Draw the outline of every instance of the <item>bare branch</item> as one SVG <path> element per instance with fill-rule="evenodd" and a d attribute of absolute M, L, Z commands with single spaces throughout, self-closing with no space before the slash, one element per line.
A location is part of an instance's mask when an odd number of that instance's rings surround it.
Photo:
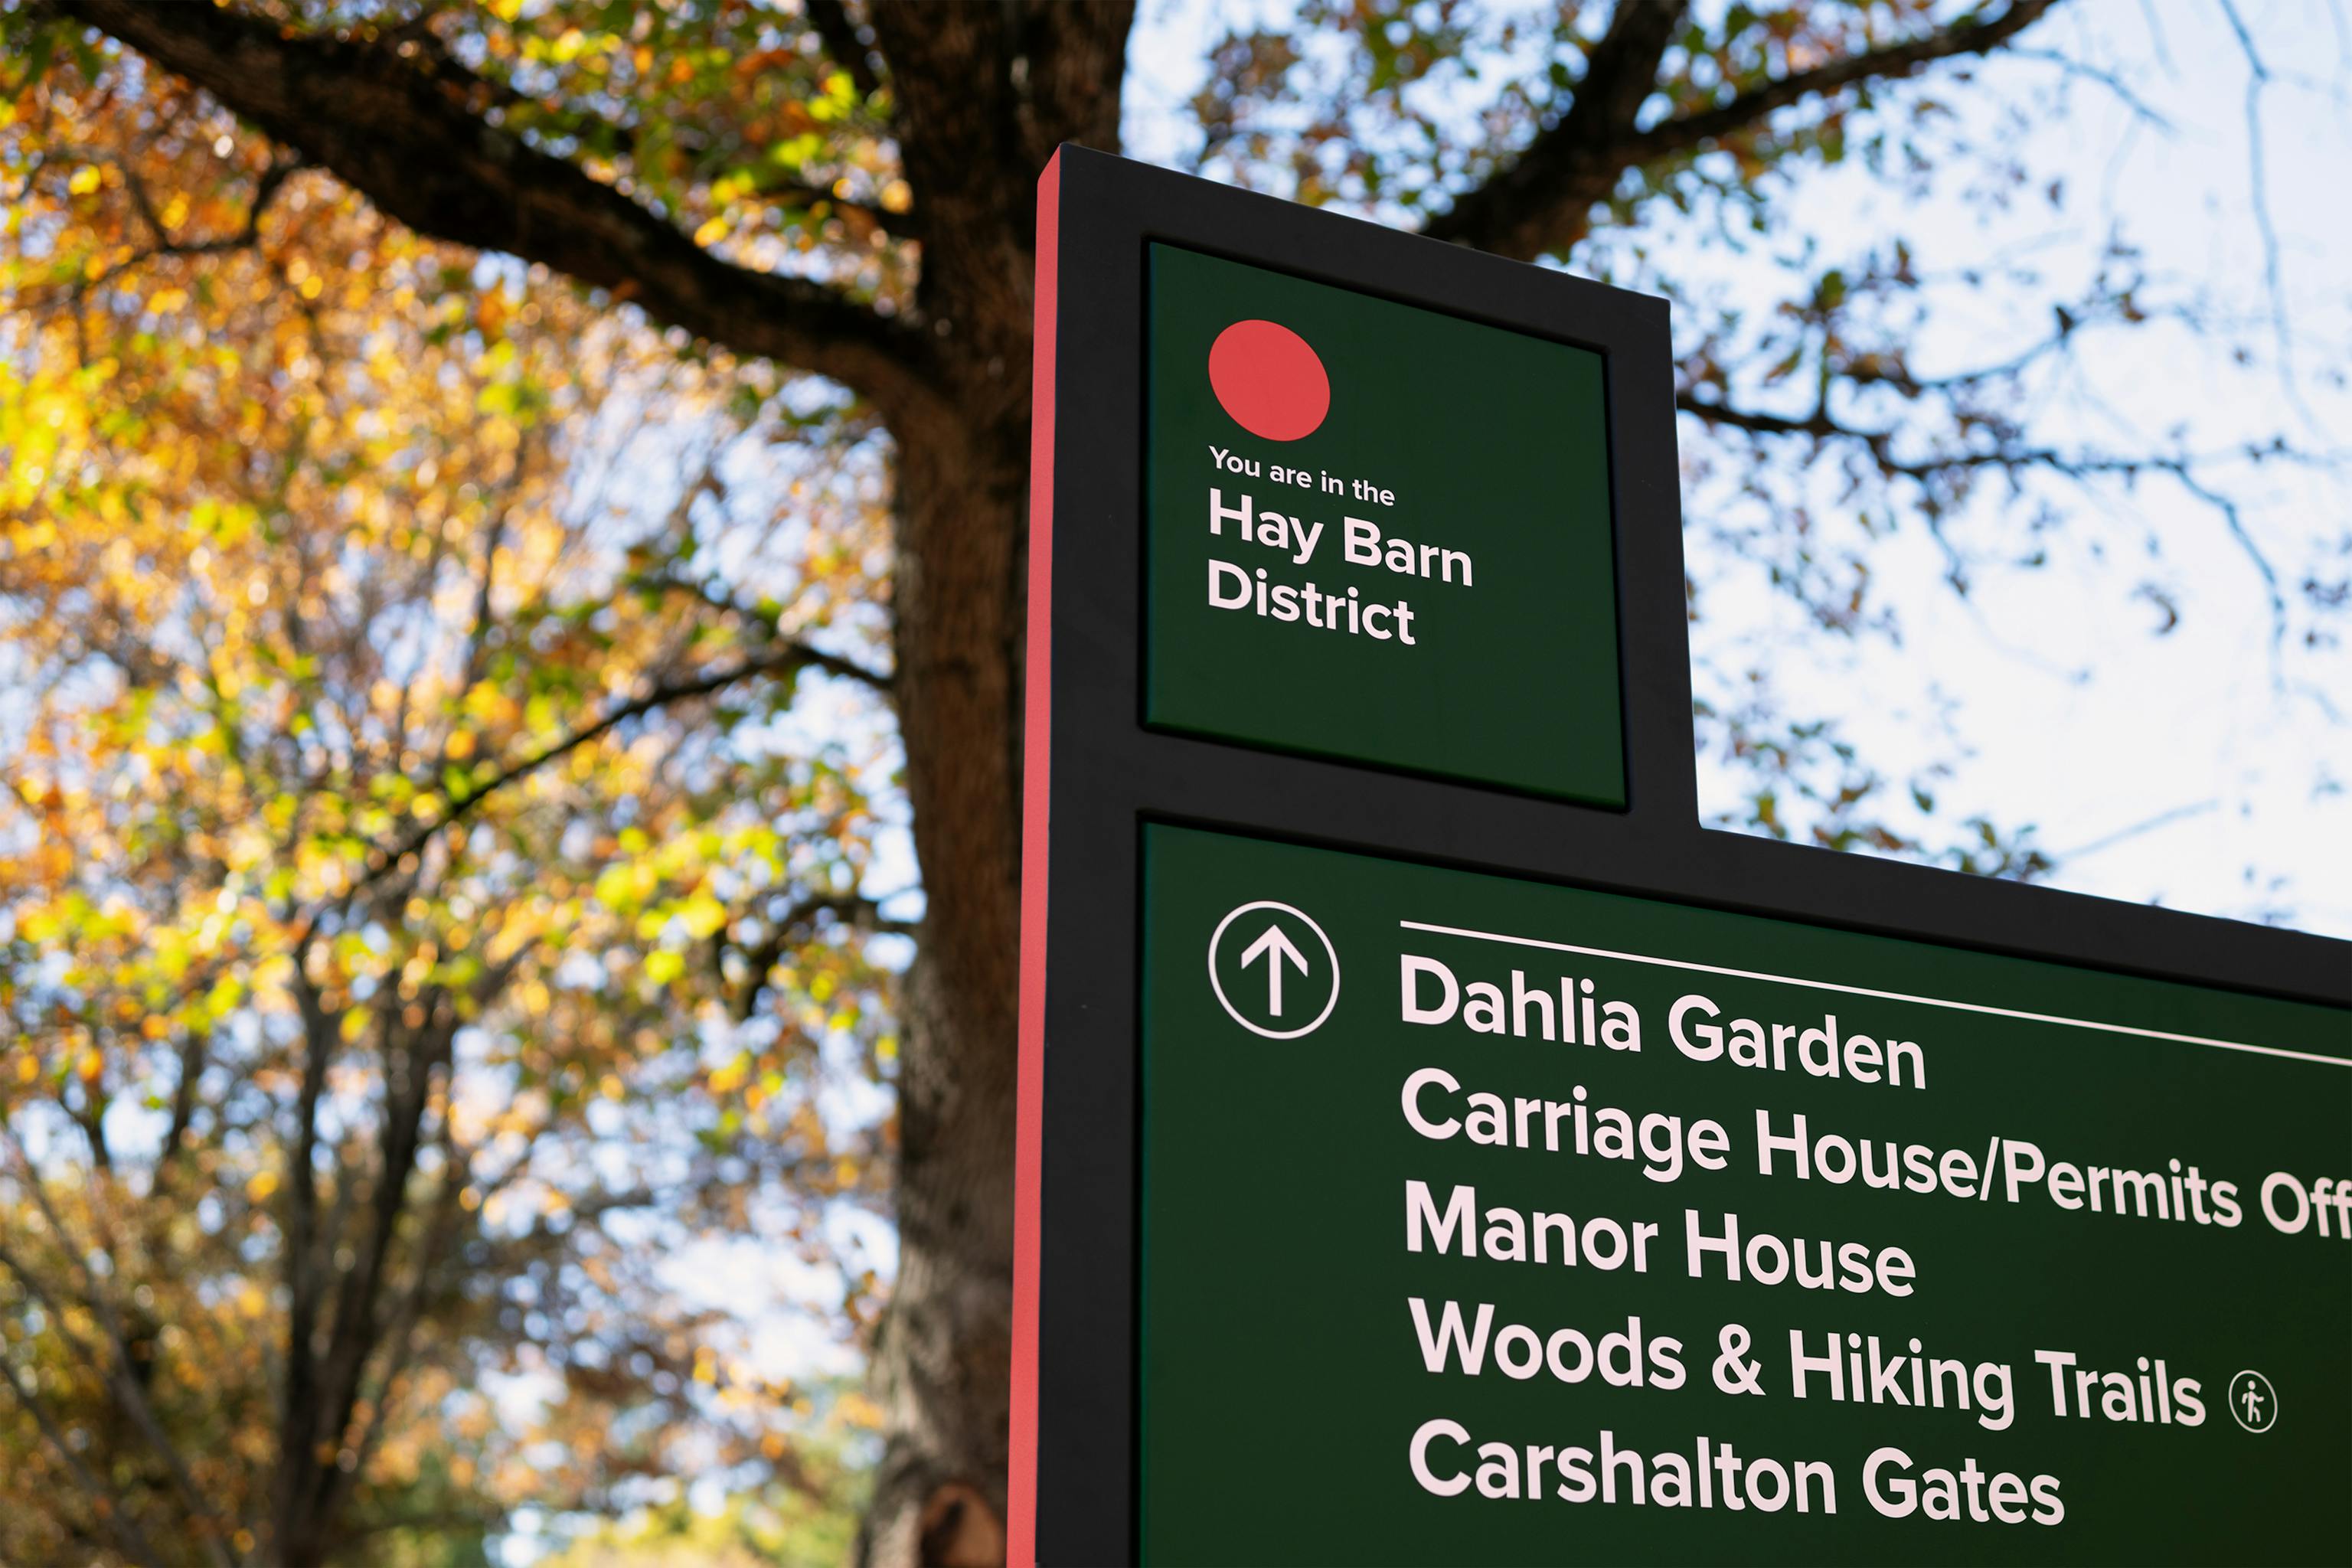
<path fill-rule="evenodd" d="M 2109 832 L 2076 848 L 2054 854 L 2053 858 L 2072 866 L 2084 858 L 2178 821 L 2202 815 L 2219 808 L 2221 803 L 2217 797 L 2172 807 L 2133 824 Z"/>
<path fill-rule="evenodd" d="M 419 825 L 394 845 L 379 848 L 362 879 L 339 901 L 345 901 L 377 883 L 492 795 L 625 723 L 677 702 L 711 695 L 743 681 L 765 676 L 788 676 L 811 667 L 887 691 L 891 678 L 844 658 L 793 642 L 751 658 L 677 680 L 656 685 L 635 699 L 615 705 L 593 722 L 551 742 L 448 797 L 446 810 L 436 820 Z"/>
<path fill-rule="evenodd" d="M 1718 106 L 1665 121 L 1633 141 L 1631 162 L 1643 162 L 1685 151 L 1751 128 L 1778 110 L 1866 82 L 1902 79 L 1948 58 L 1985 55 L 2028 28 L 2056 5 L 2058 0 L 2012 0 L 2000 14 L 1988 20 L 1978 15 L 1899 45 L 1847 57 L 1813 69 L 1794 73 L 1738 95 Z"/>
<path fill-rule="evenodd" d="M 2221 8 L 2240 46 L 2249 71 L 2243 110 L 2248 140 L 2250 202 L 2263 250 L 2265 279 L 2283 390 L 2308 424 L 2312 421 L 2309 410 L 2305 406 L 2293 372 L 2293 341 L 2286 310 L 2280 241 L 2270 205 L 2262 100 L 2273 77 L 2234 0 L 2219 0 Z"/>
<path fill-rule="evenodd" d="M 2192 498 L 2212 510 L 2262 580 L 2271 612 L 2271 649 L 2275 667 L 2287 632 L 2287 606 L 2277 569 L 2247 527 L 2239 503 L 2204 480 L 2199 470 L 2210 462 L 2231 460 L 2253 462 L 2300 460 L 2298 455 L 2278 445 L 2249 445 L 2217 455 L 2164 452 L 2133 456 L 2014 444 L 1932 453 L 1916 458 L 1897 456 L 1898 430 L 1845 425 L 1821 407 L 1801 418 L 1738 408 L 1685 390 L 1677 393 L 1677 408 L 1713 425 L 1758 436 L 1802 437 L 1817 443 L 1849 442 L 1864 448 L 1878 471 L 1887 478 L 1922 482 L 1976 470 L 1998 470 L 2014 478 L 2036 470 L 2075 480 L 2158 474 L 2169 478 Z"/>
<path fill-rule="evenodd" d="M 1860 53 L 1751 89 L 1717 106 L 1664 121 L 1646 132 L 1634 132 L 1634 115 L 1655 87 L 1655 71 L 1683 6 L 1669 0 L 1625 0 L 1592 55 L 1567 114 L 1483 185 L 1465 194 L 1425 226 L 1430 236 L 1524 259 L 1566 250 L 1585 235 L 1591 207 L 1607 197 L 1625 169 L 1696 152 L 1711 142 L 1759 127 L 1773 111 L 1866 82 L 1906 78 L 1939 60 L 1990 52 L 2039 20 L 2058 0 L 2014 0 L 1990 20 L 1975 16 L 1897 45 Z"/>
<path fill-rule="evenodd" d="M 2169 137 L 2178 130 L 2171 120 L 2153 106 L 2118 73 L 2057 51 L 2033 48 L 2013 48 L 2009 51 L 2010 57 L 2047 64 L 2056 68 L 2063 76 L 2088 80 L 2103 89 L 2118 100 L 2137 121 Z"/>
<path fill-rule="evenodd" d="M 2223 519 L 2226 528 L 2263 580 L 2271 613 L 2271 654 L 2274 680 L 2281 679 L 2280 662 L 2287 630 L 2287 606 L 2276 569 L 2248 530 L 2241 508 L 2233 499 L 2211 489 L 2196 476 L 2186 460 L 2175 459 L 2154 462 L 2150 466 L 2169 474 L 2185 490 L 2216 510 Z"/>

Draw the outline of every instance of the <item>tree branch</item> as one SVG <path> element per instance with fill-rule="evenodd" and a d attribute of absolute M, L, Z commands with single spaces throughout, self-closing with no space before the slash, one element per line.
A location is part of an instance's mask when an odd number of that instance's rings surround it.
<path fill-rule="evenodd" d="M 433 7 L 429 6 L 383 37 L 403 58 L 414 59 L 438 83 L 457 86 L 476 108 L 494 108 L 515 118 L 505 122 L 526 124 L 562 138 L 590 137 L 600 153 L 635 156 L 638 144 L 638 126 L 617 122 L 572 102 L 553 109 L 507 83 L 477 72 L 459 59 L 432 28 Z M 763 186 L 758 195 L 777 205 L 807 207 L 822 201 L 844 216 L 856 215 L 896 237 L 918 237 L 915 215 L 840 198 L 825 187 L 788 182 Z M 700 157 L 710 150 L 708 138 L 688 126 L 673 129 L 677 146 Z M 875 87 L 870 82 L 862 85 L 869 95 Z M 830 35 L 825 35 L 829 52 L 834 46 Z"/>
<path fill-rule="evenodd" d="M 89 1470 L 38 1397 L 37 1378 L 29 1386 L 19 1384 L 4 1337 L 0 1337 L 0 1376 L 92 1498 L 96 1512 L 111 1528 L 127 1554 L 135 1561 L 152 1564 L 155 1556 L 122 1502 L 106 1483 Z M 85 1299 L 109 1336 L 118 1369 L 128 1375 L 129 1360 L 86 1254 L 79 1253 L 47 1194 L 38 1171 L 12 1125 L 0 1119 L 0 1137 L 19 1165 L 18 1180 L 34 1200 L 61 1255 L 78 1263 L 85 1281 Z M 0 1250 L 0 1258 L 26 1290 L 41 1303 L 52 1320 L 51 1331 L 120 1397 L 123 1390 L 114 1373 L 72 1329 L 68 1319 L 31 1270 L 11 1254 Z"/>
<path fill-rule="evenodd" d="M 171 1103 L 170 1119 L 153 1162 L 152 1182 L 159 1187 L 169 1181 L 169 1173 L 191 1129 L 197 1102 L 197 1089 L 205 1066 L 209 1032 L 191 1026 L 185 1029 L 178 1058 L 179 1071 Z"/>
<path fill-rule="evenodd" d="M 318 1137 L 318 1111 L 332 1052 L 340 1033 L 340 1015 L 330 1012 L 306 970 L 308 932 L 292 945 L 292 988 L 301 1015 L 304 1052 L 293 1146 L 287 1156 L 284 1264 L 289 1300 L 278 1428 L 280 1448 L 272 1508 L 278 1542 L 284 1542 L 319 1460 L 314 1445 L 306 1441 L 319 1397 L 317 1327 L 323 1286 L 317 1241 L 317 1175 L 314 1161 Z"/>
<path fill-rule="evenodd" d="M 1708 142 L 1756 127 L 1780 109 L 1864 82 L 1905 78 L 1940 59 L 1989 53 L 2040 19 L 2058 0 L 2014 0 L 1990 20 L 1979 14 L 1903 43 L 1860 53 L 1751 89 L 1717 106 L 1664 121 L 1646 132 L 1633 131 L 1634 116 L 1655 86 L 1655 71 L 1683 6 L 1670 0 L 1625 0 L 1592 54 L 1568 113 L 1513 161 L 1426 226 L 1429 236 L 1524 259 L 1564 250 L 1584 236 L 1591 206 L 1606 198 L 1625 169 L 1698 150 Z"/>
<path fill-rule="evenodd" d="M 2221 0 L 2221 8 L 2242 49 L 2249 72 L 2244 108 L 2248 151 L 2250 202 L 2264 256 L 2264 271 L 2283 391 L 2308 423 L 2313 423 L 2295 383 L 2293 355 L 2294 340 L 2289 327 L 2283 277 L 2281 245 L 2270 205 L 2262 100 L 2273 77 L 2234 0 Z"/>
<path fill-rule="evenodd" d="M 462 1199 L 471 1158 L 458 1148 L 446 1112 L 441 1118 L 436 1140 L 443 1156 L 442 1185 L 416 1247 L 410 1283 L 395 1303 L 381 1337 L 388 1348 L 380 1379 L 372 1397 L 364 1399 L 366 1413 L 356 1436 L 346 1435 L 357 1462 L 335 1471 L 322 1510 L 323 1517 L 340 1519 L 368 1468 L 388 1423 L 400 1382 L 412 1361 L 430 1288 L 436 1283 L 446 1249 L 455 1241 L 463 1212 Z"/>
<path fill-rule="evenodd" d="M 1664 122 L 1635 139 L 1632 146 L 1633 161 L 1643 162 L 1696 149 L 1705 143 L 1754 126 L 1768 115 L 1816 95 L 1832 93 L 1868 81 L 1902 79 L 1944 58 L 1987 54 L 2042 18 L 2059 0 L 2012 0 L 2000 15 L 1986 21 L 1979 14 L 1906 42 L 1848 57 L 1811 70 L 1797 72 L 1736 96 L 1721 105 Z"/>
<path fill-rule="evenodd" d="M 300 168 L 299 161 L 273 158 L 258 177 L 244 226 L 235 234 L 200 240 L 184 240 L 169 233 L 135 166 L 127 159 L 114 160 L 137 214 L 153 237 L 154 245 L 134 260 L 142 261 L 158 257 L 195 257 L 224 253 L 257 245 L 261 221 L 288 178 Z"/>
<path fill-rule="evenodd" d="M 415 1172 L 435 1079 L 450 1069 L 452 1042 L 461 1021 L 453 999 L 442 991 L 432 998 L 424 1025 L 412 1028 L 385 1019 L 382 1069 L 384 1082 L 378 1142 L 380 1163 L 373 1188 L 368 1240 L 342 1273 L 309 1436 L 320 1451 L 333 1450 L 339 1462 L 317 1466 L 310 1484 L 305 1528 L 322 1534 L 356 1481 L 357 1463 L 346 1471 L 339 1456 L 357 1452 L 358 1436 L 353 1428 L 367 1365 L 373 1359 L 386 1331 L 383 1300 L 394 1247 L 408 1207 L 408 1188 Z M 430 1239 L 419 1238 L 419 1268 L 429 1269 Z M 444 1198 L 454 1198 L 454 1187 L 445 1184 Z M 438 1226 L 426 1220 L 428 1237 Z"/>
<path fill-rule="evenodd" d="M 794 946 L 814 935 L 816 916 L 828 911 L 844 923 L 866 931 L 911 936 L 914 929 L 905 922 L 885 919 L 879 915 L 879 901 L 853 894 L 819 894 L 803 897 L 780 916 L 769 921 L 770 933 L 757 948 L 740 950 L 749 972 L 745 984 L 734 1005 L 738 1022 L 747 1022 L 756 1011 L 772 971 Z M 724 936 L 714 941 L 713 960 L 724 955 Z"/>
<path fill-rule="evenodd" d="M 777 207 L 813 210 L 821 205 L 838 217 L 859 220 L 898 239 L 922 240 L 928 231 L 920 215 L 913 210 L 897 211 L 875 203 L 841 198 L 827 188 L 794 182 L 766 186 L 751 194 L 753 197 Z"/>
<path fill-rule="evenodd" d="M 425 236 L 536 261 L 636 304 L 650 315 L 744 354 L 770 358 L 835 378 L 893 412 L 928 402 L 924 339 L 908 321 L 884 318 L 828 285 L 737 267 L 704 250 L 664 217 L 486 119 L 466 79 L 440 79 L 411 60 L 392 39 L 301 34 L 238 10 L 161 0 L 48 0 L 57 11 L 98 28 L 207 91 L 228 108 L 344 180 L 385 212 Z"/>
<path fill-rule="evenodd" d="M 2285 637 L 2287 606 L 2277 568 L 2248 529 L 2239 503 L 2200 479 L 2200 468 L 2217 461 L 2292 460 L 2292 454 L 2278 446 L 2252 445 L 2215 454 L 2179 452 L 2130 456 L 2005 443 L 1995 447 L 1937 452 L 1916 458 L 1896 456 L 1897 430 L 1848 425 L 1834 418 L 1822 406 L 1802 418 L 1742 409 L 1685 390 L 1677 392 L 1677 409 L 1716 426 L 1759 437 L 1801 437 L 1818 444 L 1845 441 L 1864 448 L 1885 478 L 1922 483 L 1982 470 L 1995 470 L 2015 479 L 2036 470 L 2080 482 L 2103 478 L 2129 479 L 2150 473 L 2168 477 L 2188 495 L 2213 510 L 2263 582 L 2271 614 L 2271 652 L 2275 666 Z"/>
<path fill-rule="evenodd" d="M 793 642 L 765 654 L 679 680 L 656 685 L 638 697 L 608 709 L 596 721 L 550 742 L 449 797 L 446 808 L 437 819 L 420 824 L 394 846 L 378 849 L 376 859 L 343 901 L 380 881 L 443 831 L 468 815 L 492 795 L 630 721 L 673 703 L 709 695 L 757 676 L 792 675 L 805 668 L 814 668 L 887 691 L 891 678 L 841 657 Z"/>
<path fill-rule="evenodd" d="M 1606 196 L 1630 159 L 1618 151 L 1632 134 L 1638 109 L 1655 89 L 1657 68 L 1685 8 L 1684 0 L 1622 0 L 1612 16 L 1608 30 L 1588 53 L 1586 69 L 1566 113 L 1517 157 L 1429 221 L 1424 230 L 1430 237 L 1524 260 L 1567 248 L 1585 234 L 1590 206 Z"/>
<path fill-rule="evenodd" d="M 75 1259 L 82 1278 L 82 1296 L 106 1341 L 110 1359 L 102 1366 L 85 1348 L 82 1352 L 100 1373 L 119 1405 L 161 1460 L 207 1558 L 218 1568 L 232 1568 L 224 1529 L 202 1497 L 179 1449 L 156 1416 L 139 1376 L 129 1338 L 99 1269 L 86 1254 Z M 5 1132 L 46 1220 L 64 1251 L 73 1254 L 60 1218 L 47 1201 L 22 1142 L 11 1127 Z M 121 1255 L 105 1215 L 106 1180 L 93 1179 L 84 1191 L 98 1233 L 97 1252 L 112 1259 Z M 0 1257 L 30 1288 L 32 1276 L 11 1257 Z M 58 1329 L 65 1332 L 64 1318 L 58 1317 Z"/>
<path fill-rule="evenodd" d="M 873 56 L 859 37 L 857 26 L 848 15 L 842 0 L 803 0 L 803 12 L 823 42 L 828 55 L 848 73 L 862 98 L 871 98 L 880 88 L 880 79 Z"/>
<path fill-rule="evenodd" d="M 5 1354 L 0 1354 L 0 1384 L 4 1384 L 32 1418 L 66 1468 L 90 1497 L 93 1510 L 131 1562 L 152 1566 L 159 1562 L 151 1545 L 110 1488 L 85 1464 L 35 1391 L 20 1381 L 15 1367 Z"/>

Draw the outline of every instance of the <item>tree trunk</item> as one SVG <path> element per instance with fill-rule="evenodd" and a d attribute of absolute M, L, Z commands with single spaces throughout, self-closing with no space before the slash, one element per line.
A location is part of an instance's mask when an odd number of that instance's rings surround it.
<path fill-rule="evenodd" d="M 925 226 L 919 317 L 929 328 L 937 403 L 892 418 L 898 447 L 897 695 L 917 849 L 929 903 L 919 958 L 908 987 L 900 1095 L 899 1272 L 872 1369 L 887 1420 L 886 1453 L 859 1545 L 867 1568 L 992 1568 L 1003 1561 L 1010 1375 L 1018 998 L 1021 717 L 1036 179 L 1064 140 L 1115 150 L 1130 0 L 1037 0 L 948 6 L 914 0 L 874 0 L 867 11 L 895 87 L 900 155 Z"/>
<path fill-rule="evenodd" d="M 888 1445 L 866 1521 L 860 1559 L 877 1568 L 918 1564 L 992 1565 L 1003 1560 L 1012 1310 L 1012 1247 L 1018 949 L 1018 646 L 1024 612 L 1019 574 L 1026 478 L 1026 399 L 996 392 L 983 428 L 902 434 L 898 478 L 898 700 L 916 837 L 929 903 L 919 959 L 908 981 L 900 1088 L 899 1273 L 872 1370 L 887 1417 Z"/>

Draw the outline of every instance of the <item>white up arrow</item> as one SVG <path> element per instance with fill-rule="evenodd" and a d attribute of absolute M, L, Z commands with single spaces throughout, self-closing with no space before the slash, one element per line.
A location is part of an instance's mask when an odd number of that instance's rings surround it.
<path fill-rule="evenodd" d="M 1240 962 L 1244 970 L 1263 955 L 1266 958 L 1268 970 L 1269 1016 L 1279 1018 L 1283 1011 L 1283 961 L 1286 960 L 1297 967 L 1303 978 L 1308 973 L 1307 961 L 1276 924 L 1270 924 L 1264 933 L 1243 952 Z"/>

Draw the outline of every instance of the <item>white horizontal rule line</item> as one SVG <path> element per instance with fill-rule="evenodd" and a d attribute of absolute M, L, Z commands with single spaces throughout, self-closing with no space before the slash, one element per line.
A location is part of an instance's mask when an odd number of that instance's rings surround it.
<path fill-rule="evenodd" d="M 2352 1058 L 2103 1022 L 1735 968 L 1401 919 L 1400 927 L 1416 931 L 1744 979 L 1779 983 L 1874 998 L 2262 1055 L 2339 1067 L 2352 1067 Z"/>

